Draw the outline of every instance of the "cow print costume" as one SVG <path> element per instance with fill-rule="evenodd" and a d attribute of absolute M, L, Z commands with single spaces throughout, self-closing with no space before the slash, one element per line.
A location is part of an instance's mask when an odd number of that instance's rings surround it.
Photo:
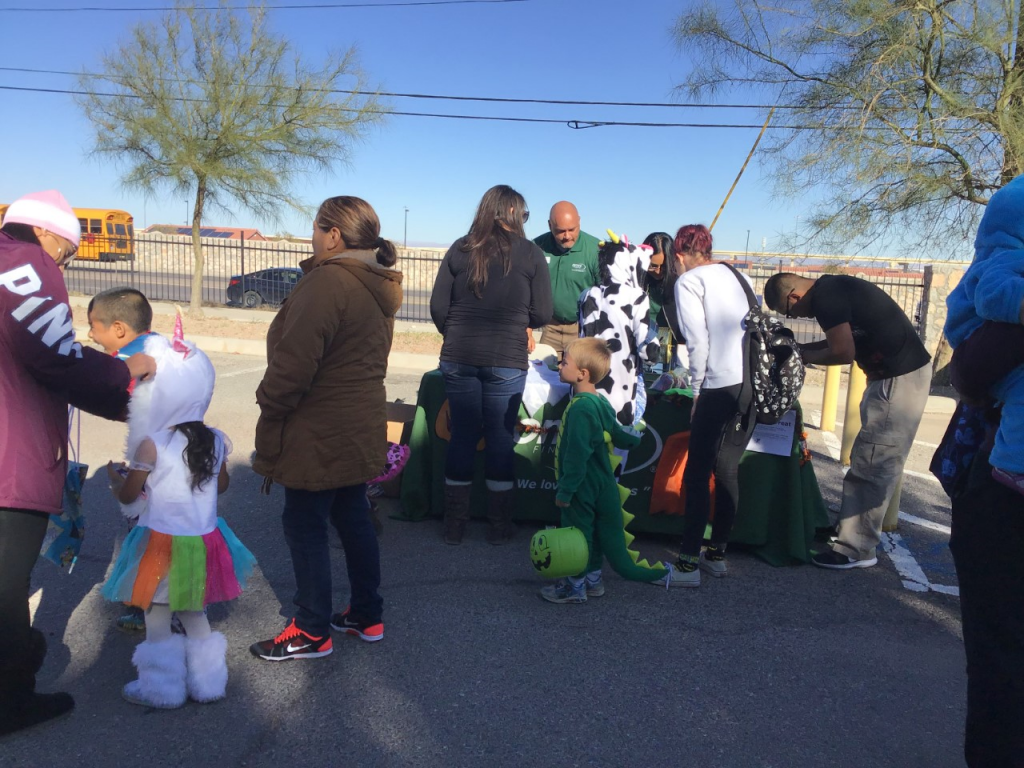
<path fill-rule="evenodd" d="M 631 427 L 636 419 L 638 379 L 644 361 L 658 361 L 660 346 L 656 333 L 652 335 L 649 323 L 649 299 L 643 287 L 652 252 L 649 247 L 632 245 L 626 242 L 604 242 L 599 252 L 601 283 L 581 295 L 579 306 L 579 320 L 581 336 L 603 338 L 613 352 L 609 375 L 596 384 L 597 391 L 610 402 L 619 422 Z"/>

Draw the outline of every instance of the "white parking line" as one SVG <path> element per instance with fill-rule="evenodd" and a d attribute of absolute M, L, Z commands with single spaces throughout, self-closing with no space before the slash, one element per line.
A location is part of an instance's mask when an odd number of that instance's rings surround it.
<path fill-rule="evenodd" d="M 911 591 L 920 592 L 933 591 L 953 596 L 959 596 L 959 588 L 945 585 L 932 584 L 927 577 L 902 538 L 899 533 L 883 533 L 881 539 L 881 546 L 895 566 L 905 588 Z"/>
<path fill-rule="evenodd" d="M 262 372 L 266 370 L 266 365 L 263 366 L 250 368 L 218 375 L 217 378 L 221 379 L 245 375 L 253 373 Z"/>
<path fill-rule="evenodd" d="M 828 453 L 833 460 L 838 461 L 840 460 L 841 450 L 841 441 L 836 435 L 830 432 L 822 432 L 821 434 L 823 442 Z"/>
<path fill-rule="evenodd" d="M 915 525 L 939 532 L 949 536 L 951 533 L 951 528 L 947 526 L 901 511 L 899 513 L 899 519 Z"/>
<path fill-rule="evenodd" d="M 939 480 L 933 475 L 929 473 L 924 473 L 905 469 L 904 474 L 915 478 L 928 481 L 939 484 Z"/>

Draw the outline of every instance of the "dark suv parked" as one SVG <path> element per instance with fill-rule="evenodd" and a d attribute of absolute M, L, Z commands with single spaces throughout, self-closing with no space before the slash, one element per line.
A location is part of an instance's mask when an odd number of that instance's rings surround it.
<path fill-rule="evenodd" d="M 230 278 L 226 291 L 228 304 L 250 308 L 256 308 L 263 304 L 280 305 L 289 295 L 302 276 L 301 270 L 297 268 L 270 268 Z"/>

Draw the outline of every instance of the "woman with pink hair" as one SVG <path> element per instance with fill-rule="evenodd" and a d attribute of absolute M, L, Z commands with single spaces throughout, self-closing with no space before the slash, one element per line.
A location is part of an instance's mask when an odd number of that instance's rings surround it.
<path fill-rule="evenodd" d="M 677 321 L 688 351 L 693 399 L 689 452 L 683 480 L 685 491 L 685 518 L 677 570 L 681 571 L 685 586 L 699 587 L 702 570 L 715 578 L 727 575 L 725 551 L 738 506 L 738 465 L 755 423 L 749 404 L 740 401 L 746 372 L 744 362 L 744 322 L 750 308 L 741 280 L 749 280 L 725 264 L 713 260 L 711 232 L 703 224 L 681 226 L 674 241 L 675 253 L 669 276 L 676 277 L 673 294 Z M 711 507 L 709 483 L 713 472 L 716 479 L 716 504 L 710 545 L 701 551 Z"/>

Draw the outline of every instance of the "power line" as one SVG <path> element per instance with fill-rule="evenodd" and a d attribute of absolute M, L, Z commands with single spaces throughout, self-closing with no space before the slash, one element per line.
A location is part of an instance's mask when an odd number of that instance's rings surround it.
<path fill-rule="evenodd" d="M 601 127 L 646 127 L 669 128 L 721 129 L 762 129 L 760 124 L 672 123 L 622 121 L 608 121 L 473 115 L 379 110 L 367 110 L 372 114 L 466 120 L 550 124 L 560 124 L 575 129 L 583 129 Z M 132 94 L 122 94 L 64 89 L 36 88 L 0 85 L 0 90 L 38 93 L 106 97 L 126 96 L 132 98 L 143 98 Z M 798 130 L 817 130 L 807 126 L 770 126 L 775 129 Z M 182 97 L 173 97 L 172 101 L 210 103 L 204 99 Z M 346 111 L 358 112 L 359 110 L 340 108 Z"/>
<path fill-rule="evenodd" d="M 677 103 L 669 102 L 631 102 L 525 98 L 448 95 L 396 92 L 375 92 L 376 95 L 385 97 L 493 103 L 528 104 L 560 105 L 567 106 L 594 106 L 658 108 L 745 109 L 757 109 L 764 110 L 773 109 L 772 105 L 744 104 Z M 0 67 L 0 71 L 77 76 L 112 79 L 107 76 L 93 73 L 14 67 Z M 364 92 L 342 89 L 330 89 L 326 92 L 354 95 Z M 779 105 L 776 109 L 797 109 L 798 107 L 790 105 Z M 176 78 L 157 78 L 163 80 L 178 82 Z M 197 81 L 184 81 L 192 84 Z"/>
<path fill-rule="evenodd" d="M 265 8 L 267 10 L 322 10 L 352 8 L 375 8 L 398 7 L 435 6 L 477 4 L 500 4 L 533 2 L 537 0 L 407 0 L 408 1 L 328 3 L 289 5 L 250 5 L 242 6 L 196 5 L 180 7 L 170 6 L 117 7 L 89 6 L 67 8 L 23 7 L 0 8 L 0 12 L 43 13 L 76 12 L 125 12 L 195 10 L 206 10 L 215 11 Z"/>

